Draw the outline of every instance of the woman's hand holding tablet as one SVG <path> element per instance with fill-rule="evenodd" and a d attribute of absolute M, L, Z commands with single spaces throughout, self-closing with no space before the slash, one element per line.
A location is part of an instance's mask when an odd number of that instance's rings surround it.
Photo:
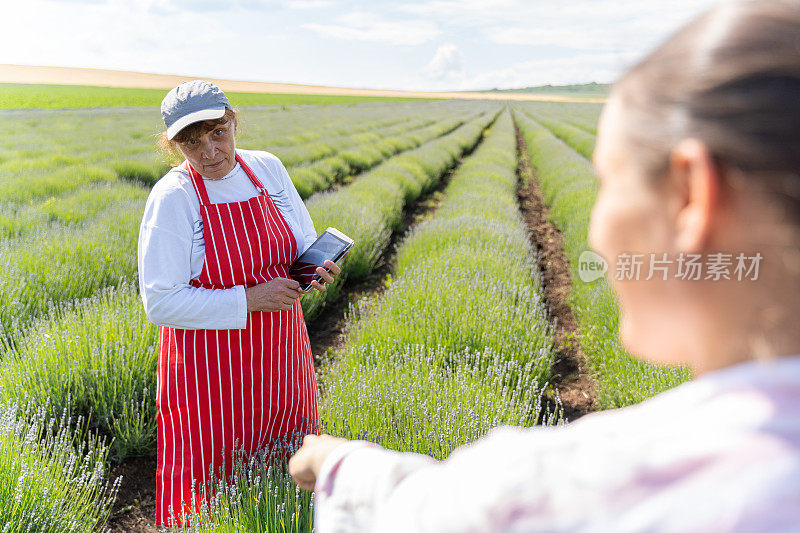
<path fill-rule="evenodd" d="M 302 290 L 307 291 L 313 288 L 321 291 L 325 291 L 325 285 L 319 281 L 330 284 L 334 281 L 333 276 L 340 274 L 341 268 L 335 263 L 342 259 L 354 245 L 354 241 L 336 229 L 329 227 L 317 239 L 290 267 L 289 273 L 292 279 L 298 282 Z"/>

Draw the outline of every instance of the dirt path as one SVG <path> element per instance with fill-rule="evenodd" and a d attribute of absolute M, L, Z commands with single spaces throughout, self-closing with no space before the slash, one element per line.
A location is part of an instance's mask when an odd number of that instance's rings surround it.
<path fill-rule="evenodd" d="M 329 353 L 342 346 L 345 336 L 345 326 L 348 309 L 360 299 L 378 294 L 384 290 L 386 277 L 394 270 L 394 263 L 397 245 L 402 241 L 409 230 L 417 223 L 438 207 L 442 196 L 441 192 L 449 180 L 448 175 L 440 185 L 423 199 L 406 208 L 401 228 L 393 233 L 389 244 L 384 250 L 377 267 L 365 278 L 356 282 L 346 282 L 343 288 L 341 297 L 333 303 L 327 305 L 318 318 L 307 324 L 312 352 L 316 365 L 325 364 L 329 357 Z"/>
<path fill-rule="evenodd" d="M 561 398 L 565 419 L 572 421 L 597 409 L 595 385 L 589 374 L 585 356 L 580 347 L 578 326 L 568 302 L 571 286 L 569 263 L 564 253 L 562 233 L 548 219 L 549 209 L 544 203 L 540 187 L 531 165 L 526 142 L 515 121 L 519 164 L 518 173 L 520 186 L 518 194 L 522 215 L 531 234 L 531 242 L 538 252 L 538 266 L 544 289 L 544 298 L 549 310 L 549 317 L 554 329 L 555 360 L 552 383 Z"/>
<path fill-rule="evenodd" d="M 155 517 L 155 489 L 156 457 L 140 457 L 128 459 L 125 463 L 113 469 L 110 477 L 111 481 L 119 476 L 123 477 L 117 500 L 112 508 L 111 516 L 106 529 L 112 533 L 142 533 L 156 532 Z"/>
<path fill-rule="evenodd" d="M 443 191 L 463 160 L 467 157 L 483 142 L 479 141 L 476 145 L 462 154 L 458 161 L 440 180 L 435 188 L 404 209 L 402 227 L 393 233 L 389 244 L 384 250 L 377 267 L 364 279 L 354 283 L 347 282 L 343 288 L 343 297 L 326 307 L 319 317 L 307 325 L 315 364 L 324 363 L 328 350 L 333 351 L 344 343 L 344 327 L 349 307 L 361 298 L 377 294 L 384 289 L 387 275 L 394 270 L 394 260 L 397 246 L 403 240 L 410 229 L 437 209 L 443 197 Z M 484 130 L 484 132 L 494 124 L 494 119 Z"/>

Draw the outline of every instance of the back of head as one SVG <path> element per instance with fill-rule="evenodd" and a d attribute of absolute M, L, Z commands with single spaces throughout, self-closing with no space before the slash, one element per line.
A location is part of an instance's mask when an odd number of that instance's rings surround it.
<path fill-rule="evenodd" d="M 624 75 L 615 86 L 612 95 L 622 102 L 625 110 L 626 134 L 637 150 L 636 158 L 650 176 L 661 176 L 666 169 L 670 152 L 679 140 L 692 137 L 702 140 L 722 166 L 742 171 L 759 182 L 758 186 L 772 190 L 789 212 L 800 213 L 800 2 L 785 0 L 750 0 L 721 3 L 683 28 Z"/>
<path fill-rule="evenodd" d="M 624 157 L 672 211 L 670 235 L 692 236 L 691 245 L 676 250 L 709 254 L 720 253 L 763 257 L 757 279 L 747 283 L 734 280 L 681 286 L 681 306 L 663 309 L 662 315 L 696 309 L 690 344 L 697 347 L 700 328 L 708 342 L 697 349 L 706 354 L 719 353 L 730 360 L 800 353 L 800 331 L 796 327 L 796 317 L 800 312 L 800 150 L 800 3 L 796 0 L 737 0 L 720 3 L 684 26 L 622 76 L 611 93 L 615 131 L 624 147 Z M 684 149 L 687 145 L 704 147 L 692 162 L 712 180 L 689 180 Z M 697 204 L 688 209 L 691 186 L 695 185 Z M 653 333 L 648 331 L 635 338 L 646 339 Z"/>

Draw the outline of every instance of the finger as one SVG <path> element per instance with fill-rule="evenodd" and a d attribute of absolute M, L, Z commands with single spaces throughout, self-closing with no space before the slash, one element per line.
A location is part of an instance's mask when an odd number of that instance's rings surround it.
<path fill-rule="evenodd" d="M 332 261 L 328 260 L 326 260 L 325 265 L 330 271 L 332 275 L 339 275 L 341 272 L 341 268 L 337 264 Z"/>
<path fill-rule="evenodd" d="M 327 271 L 323 268 L 322 267 L 318 267 L 316 271 L 318 275 L 322 278 L 322 280 L 328 283 L 333 283 L 334 281 L 333 276 Z"/>
<path fill-rule="evenodd" d="M 300 284 L 296 280 L 288 278 L 277 278 L 275 279 L 280 279 L 283 286 L 289 289 L 295 289 L 300 287 Z"/>
<path fill-rule="evenodd" d="M 276 300 L 278 305 L 285 305 L 293 300 L 292 295 L 291 293 L 286 292 L 282 292 L 277 295 L 277 296 Z"/>
<path fill-rule="evenodd" d="M 311 474 L 306 466 L 307 461 L 304 456 L 305 455 L 300 453 L 301 457 L 293 456 L 289 462 L 289 473 L 297 485 L 304 490 L 313 490 L 315 478 L 312 479 Z"/>
<path fill-rule="evenodd" d="M 292 289 L 285 289 L 280 292 L 280 296 L 283 301 L 292 301 L 298 298 L 302 293 L 301 291 Z"/>
<path fill-rule="evenodd" d="M 317 280 L 313 280 L 311 284 L 313 288 L 314 288 L 319 291 L 322 292 L 326 291 L 326 287 L 324 284 L 320 284 Z"/>
<path fill-rule="evenodd" d="M 298 486 L 302 489 L 310 492 L 314 490 L 315 486 L 315 479 L 309 479 L 303 477 L 295 479 Z"/>
<path fill-rule="evenodd" d="M 297 291 L 293 291 L 290 293 L 288 295 L 291 300 L 295 300 L 302 296 L 303 292 L 302 290 L 295 290 Z"/>
<path fill-rule="evenodd" d="M 300 464 L 303 453 L 302 448 L 289 458 L 288 465 L 288 470 L 290 475 L 294 478 L 299 474 L 299 469 L 298 465 Z"/>

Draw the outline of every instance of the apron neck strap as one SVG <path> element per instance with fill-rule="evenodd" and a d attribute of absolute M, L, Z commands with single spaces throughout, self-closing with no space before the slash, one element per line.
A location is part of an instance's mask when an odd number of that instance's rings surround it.
<path fill-rule="evenodd" d="M 199 200 L 200 206 L 208 206 L 210 203 L 206 188 L 201 175 L 195 170 L 187 160 L 183 164 L 190 174 L 191 180 Z"/>
<path fill-rule="evenodd" d="M 240 155 L 236 152 L 236 160 L 247 174 L 253 184 L 262 194 L 267 195 L 267 192 L 262 184 L 255 174 L 250 168 L 243 160 Z"/>

